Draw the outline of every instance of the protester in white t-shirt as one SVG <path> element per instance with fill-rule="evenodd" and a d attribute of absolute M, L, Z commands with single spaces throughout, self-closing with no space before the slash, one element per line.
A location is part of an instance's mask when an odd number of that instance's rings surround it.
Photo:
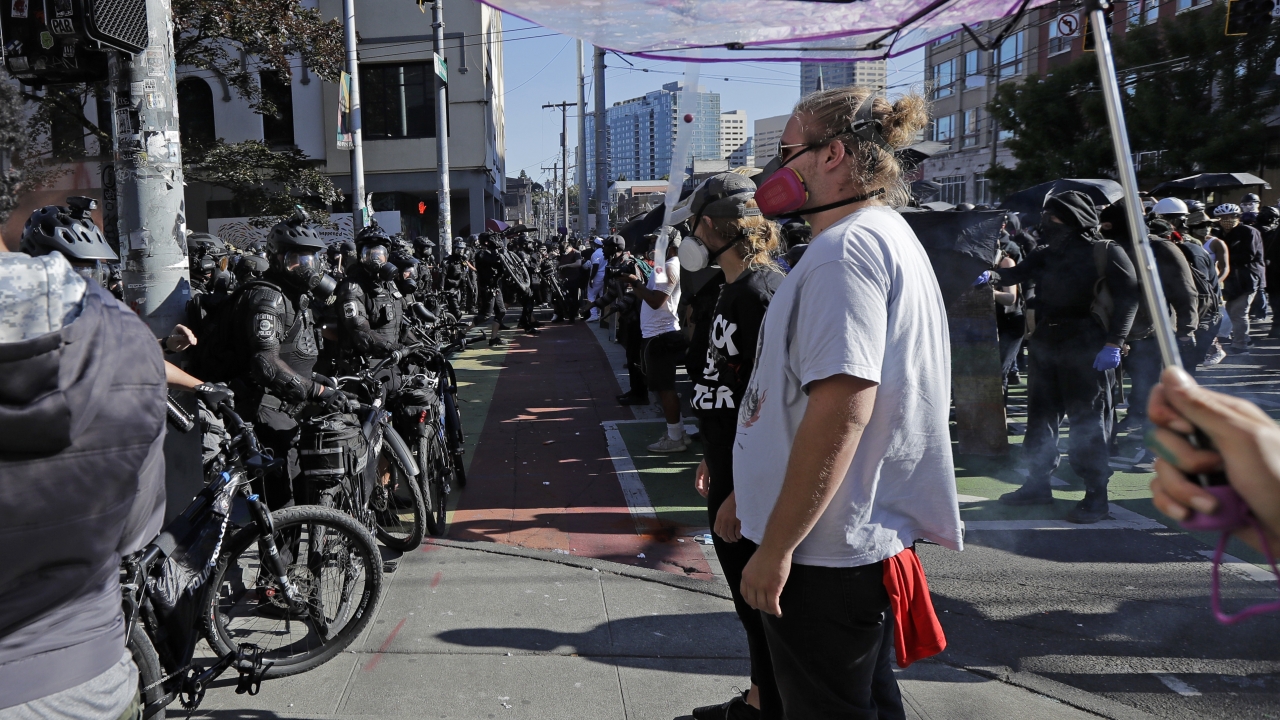
<path fill-rule="evenodd" d="M 905 182 L 893 151 L 910 143 L 927 119 L 923 99 L 911 95 L 891 104 L 868 88 L 849 87 L 815 93 L 801 100 L 783 132 L 779 155 L 808 185 L 800 214 L 811 224 L 814 237 L 802 260 L 773 295 L 761 332 L 755 368 L 740 409 L 734 456 L 735 491 L 742 536 L 759 546 L 743 572 L 742 595 L 761 612 L 787 718 L 902 717 L 901 698 L 889 667 L 891 617 L 882 563 L 922 538 L 959 550 L 961 533 L 949 436 L 950 358 L 945 308 L 929 260 L 909 226 L 888 206 L 905 204 Z M 757 201 L 771 188 L 761 185 Z M 764 717 L 778 716 L 762 706 Z"/>
<path fill-rule="evenodd" d="M 680 276 L 680 263 L 677 256 L 678 243 L 670 243 L 661 273 L 655 269 L 646 282 L 634 274 L 627 277 L 641 303 L 640 318 L 642 341 L 642 363 L 648 390 L 658 395 L 667 426 L 666 433 L 647 448 L 652 452 L 667 453 L 687 451 L 689 442 L 681 418 L 679 397 L 675 389 L 675 378 L 677 366 L 682 363 L 687 344 L 676 314 L 681 299 Z"/>
<path fill-rule="evenodd" d="M 605 271 L 607 266 L 607 261 L 603 247 L 603 241 L 599 236 L 592 239 L 594 250 L 590 256 L 591 270 L 587 290 L 588 301 L 594 303 L 602 294 L 604 286 Z M 598 307 L 592 307 L 588 321 L 592 322 L 600 320 L 601 312 Z"/>

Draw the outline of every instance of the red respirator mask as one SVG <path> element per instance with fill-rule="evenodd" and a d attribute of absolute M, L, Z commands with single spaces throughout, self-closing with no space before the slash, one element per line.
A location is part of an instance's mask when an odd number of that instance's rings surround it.
<path fill-rule="evenodd" d="M 799 214 L 800 210 L 807 214 L 814 214 L 838 207 L 864 201 L 884 193 L 883 188 L 858 196 L 812 208 L 804 207 L 809 198 L 806 184 L 800 172 L 786 166 L 805 153 L 824 146 L 842 135 L 851 134 L 859 141 L 873 143 L 892 156 L 893 148 L 883 138 L 880 132 L 882 124 L 872 117 L 872 108 L 875 96 L 869 94 L 859 107 L 847 129 L 821 142 L 810 144 L 777 167 L 756 190 L 755 199 L 762 213 L 769 218 Z M 777 163 L 778 155 L 770 164 Z"/>

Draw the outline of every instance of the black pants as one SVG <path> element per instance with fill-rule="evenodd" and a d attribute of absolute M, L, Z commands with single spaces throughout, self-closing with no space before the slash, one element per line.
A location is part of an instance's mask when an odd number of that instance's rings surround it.
<path fill-rule="evenodd" d="M 1131 381 L 1131 388 L 1128 398 L 1129 408 L 1126 416 L 1144 420 L 1147 416 L 1147 405 L 1151 391 L 1158 382 L 1162 366 L 1162 361 L 1158 341 L 1153 337 L 1129 341 L 1129 353 L 1124 359 L 1124 368 Z"/>
<path fill-rule="evenodd" d="M 757 547 L 752 541 L 742 538 L 735 542 L 727 542 L 712 531 L 712 537 L 715 550 L 730 589 L 735 608 L 746 634 L 750 658 L 750 681 L 758 687 L 762 699 L 768 696 L 770 706 L 781 707 L 781 699 L 775 679 L 761 614 L 745 602 L 741 592 L 742 573 Z M 723 503 L 733 491 L 733 467 L 732 454 L 736 431 L 736 419 L 703 418 L 701 428 L 705 450 L 704 458 L 707 464 L 711 485 L 708 497 L 708 526 L 714 529 L 716 517 Z"/>
<path fill-rule="evenodd" d="M 506 307 L 501 288 L 486 286 L 480 289 L 479 296 L 479 305 L 473 325 L 479 326 L 491 317 L 495 323 L 501 323 L 506 313 Z"/>
<path fill-rule="evenodd" d="M 1105 492 L 1112 471 L 1109 462 L 1109 444 L 1113 419 L 1111 384 L 1114 373 L 1094 370 L 1092 364 L 1105 342 L 1103 331 L 1090 320 L 1040 327 L 1030 339 L 1030 358 L 1028 372 L 1028 420 L 1024 451 L 1029 473 L 1028 483 L 1048 485 L 1060 461 L 1058 446 L 1059 427 L 1064 416 L 1070 422 L 1069 459 L 1072 469 L 1084 480 L 1087 490 Z"/>
<path fill-rule="evenodd" d="M 295 487 L 301 476 L 297 447 L 300 430 L 296 421 L 289 415 L 277 409 L 259 405 L 254 416 L 254 430 L 263 447 L 270 449 L 275 458 L 286 458 L 285 463 L 264 475 L 262 491 L 270 510 L 274 510 L 294 505 Z"/>
<path fill-rule="evenodd" d="M 883 562 L 852 568 L 831 568 L 793 564 L 779 601 L 783 617 L 761 614 L 783 708 L 762 701 L 762 717 L 766 720 L 905 720 L 905 711 L 891 665 L 892 619 L 887 592 L 883 584 Z"/>
<path fill-rule="evenodd" d="M 534 312 L 536 300 L 534 294 L 538 290 L 535 288 L 531 288 L 531 292 L 522 294 L 522 310 L 518 327 L 526 329 L 532 329 L 534 322 Z"/>
<path fill-rule="evenodd" d="M 643 370 L 642 363 L 643 338 L 638 318 L 621 318 L 619 322 L 619 330 L 618 335 L 626 350 L 626 358 L 629 376 L 630 394 L 637 395 L 648 394 L 648 387 Z"/>
<path fill-rule="evenodd" d="M 1008 376 L 1016 367 L 1017 359 L 1023 345 L 1025 330 L 1025 316 L 1021 314 L 1013 315 L 1004 313 L 998 309 L 997 314 L 998 345 L 1001 360 L 1002 386 L 1007 394 Z"/>

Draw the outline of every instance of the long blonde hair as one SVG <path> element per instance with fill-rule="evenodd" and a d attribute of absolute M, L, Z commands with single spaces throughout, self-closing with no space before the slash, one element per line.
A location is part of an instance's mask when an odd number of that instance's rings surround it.
<path fill-rule="evenodd" d="M 735 252 L 752 268 L 768 265 L 776 265 L 774 258 L 777 254 L 780 246 L 780 233 L 778 225 L 760 215 L 755 215 L 742 218 L 708 218 L 714 230 L 724 242 L 736 242 L 728 252 Z M 756 201 L 752 198 L 745 203 L 746 208 L 757 208 Z"/>
<path fill-rule="evenodd" d="M 868 96 L 876 92 L 876 88 L 849 86 L 815 92 L 802 98 L 792 112 L 799 119 L 806 141 L 820 143 L 839 139 L 854 159 L 851 175 L 856 186 L 866 191 L 884 188 L 884 202 L 894 207 L 906 205 L 911 197 L 909 187 L 904 178 L 904 170 L 897 158 L 873 143 L 859 141 L 847 131 L 858 109 Z M 896 150 L 909 146 L 929 121 L 927 101 L 919 94 L 909 93 L 892 102 L 877 96 L 872 102 L 872 117 L 881 123 L 881 137 Z"/>

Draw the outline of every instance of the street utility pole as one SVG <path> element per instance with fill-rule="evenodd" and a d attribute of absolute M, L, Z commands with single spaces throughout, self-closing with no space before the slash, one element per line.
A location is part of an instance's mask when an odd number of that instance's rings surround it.
<path fill-rule="evenodd" d="M 441 249 L 442 257 L 447 257 L 452 251 L 451 245 L 452 241 L 449 169 L 448 138 L 447 87 L 445 79 L 437 75 L 435 79 L 436 103 L 436 134 L 438 193 L 438 220 L 439 232 L 438 245 Z M 444 39 L 443 0 L 433 0 L 432 9 L 435 53 L 444 59 Z M 465 47 L 460 47 L 460 52 L 465 52 Z"/>
<path fill-rule="evenodd" d="M 595 162 L 597 217 L 597 233 L 602 236 L 608 234 L 609 226 L 609 176 L 607 132 L 607 114 L 605 106 L 605 50 L 597 46 L 594 51 L 594 97 Z"/>
<path fill-rule="evenodd" d="M 175 325 L 185 321 L 186 304 L 190 297 L 188 264 L 186 254 L 186 223 L 172 33 L 167 0 L 146 0 L 146 10 L 150 44 L 135 56 L 116 51 L 109 53 L 108 65 L 114 122 L 112 137 L 117 199 L 117 226 L 125 302 L 138 313 L 157 337 L 167 336 Z"/>
<path fill-rule="evenodd" d="M 350 152 L 352 183 L 352 209 L 353 231 L 357 233 L 364 228 L 367 222 L 368 209 L 366 205 L 362 143 L 362 131 L 359 70 L 357 51 L 355 8 L 355 0 L 343 0 L 344 20 L 344 39 L 346 55 L 346 68 L 350 81 L 350 119 L 352 135 L 352 148 Z"/>
<path fill-rule="evenodd" d="M 586 151 L 585 96 L 585 86 L 583 69 L 584 55 L 584 45 L 580 38 L 577 42 L 577 71 L 578 93 L 577 109 L 578 115 L 578 147 L 576 153 L 576 170 L 579 195 L 578 201 L 579 209 L 579 232 L 584 236 L 589 235 L 591 231 L 588 221 L 588 204 L 589 198 L 587 178 Z"/>
<path fill-rule="evenodd" d="M 562 204 L 565 230 L 568 234 L 569 203 L 567 179 L 567 110 L 572 104 L 568 102 L 543 104 L 542 109 L 557 108 L 562 111 L 561 156 L 560 168 L 562 173 L 562 187 L 563 197 Z"/>

